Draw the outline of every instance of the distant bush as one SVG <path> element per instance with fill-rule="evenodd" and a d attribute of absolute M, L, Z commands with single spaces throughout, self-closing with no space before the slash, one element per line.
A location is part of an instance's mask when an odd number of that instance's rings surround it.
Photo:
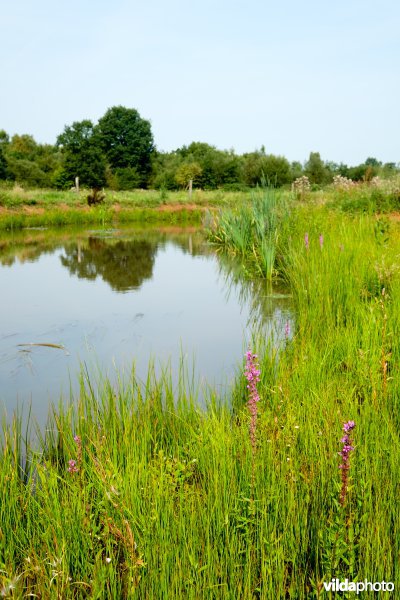
<path fill-rule="evenodd" d="M 70 176 L 62 167 L 58 167 L 53 174 L 51 180 L 52 187 L 54 187 L 59 190 L 66 190 L 70 189 L 73 183 Z"/>
<path fill-rule="evenodd" d="M 227 183 L 222 186 L 223 191 L 238 192 L 248 192 L 250 188 L 246 184 L 242 183 Z"/>
<path fill-rule="evenodd" d="M 9 159 L 9 169 L 12 174 L 14 179 L 19 183 L 24 184 L 29 187 L 46 187 L 50 186 L 50 178 L 35 162 L 24 159 Z"/>
<path fill-rule="evenodd" d="M 116 189 L 121 190 L 131 190 L 141 188 L 143 184 L 143 179 L 142 177 L 135 167 L 126 167 L 124 168 L 119 168 L 115 169 L 114 175 L 116 182 Z"/>
<path fill-rule="evenodd" d="M 335 206 L 346 212 L 359 212 L 372 214 L 377 213 L 386 213 L 400 210 L 400 182 L 398 178 L 390 180 L 382 180 L 375 178 L 369 183 L 362 183 L 347 185 L 335 186 L 334 198 L 330 205 Z"/>

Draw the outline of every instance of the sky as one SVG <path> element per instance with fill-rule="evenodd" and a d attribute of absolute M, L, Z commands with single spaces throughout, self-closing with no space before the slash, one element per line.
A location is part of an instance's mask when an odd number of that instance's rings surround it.
<path fill-rule="evenodd" d="M 233 149 L 239 154 L 264 147 L 266 152 L 304 162 L 311 152 L 319 152 L 323 160 L 355 165 L 372 156 L 384 162 L 400 162 L 400 2 L 396 0 L 302 0 L 146 0 L 34 0 L 1 0 L 0 69 L 0 127 L 10 135 L 29 133 L 37 142 L 54 144 L 65 126 L 89 118 L 95 123 L 110 107 L 119 105 L 137 109 L 143 118 L 150 120 L 156 146 L 160 151 L 170 151 L 194 141 L 206 142 L 220 149 Z"/>

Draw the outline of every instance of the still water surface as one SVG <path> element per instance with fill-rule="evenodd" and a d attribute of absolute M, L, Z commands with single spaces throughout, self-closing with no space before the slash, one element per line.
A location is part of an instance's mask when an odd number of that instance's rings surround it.
<path fill-rule="evenodd" d="M 291 320 L 290 301 L 285 295 L 268 292 L 264 284 L 248 283 L 241 280 L 234 265 L 217 257 L 198 230 L 107 230 L 78 231 L 64 229 L 60 231 L 33 230 L 0 236 L 0 281 L 1 303 L 0 338 L 0 405 L 10 416 L 16 408 L 31 405 L 32 413 L 39 423 L 45 422 L 49 404 L 78 393 L 80 367 L 84 363 L 95 380 L 100 373 L 116 380 L 116 372 L 130 373 L 134 361 L 138 377 L 145 380 L 150 358 L 154 359 L 157 370 L 169 363 L 175 378 L 182 360 L 190 372 L 194 364 L 197 380 L 213 385 L 223 396 L 241 363 L 247 341 L 254 325 L 268 336 L 274 334 L 278 344 L 282 338 L 286 322 Z"/>

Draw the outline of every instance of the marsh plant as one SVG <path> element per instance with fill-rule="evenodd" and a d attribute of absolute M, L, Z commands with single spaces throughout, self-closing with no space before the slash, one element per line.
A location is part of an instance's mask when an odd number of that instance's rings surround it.
<path fill-rule="evenodd" d="M 260 372 L 258 360 L 258 356 L 249 349 L 246 354 L 246 366 L 244 374 L 247 381 L 248 399 L 247 404 L 250 415 L 249 434 L 252 452 L 252 467 L 251 488 L 253 493 L 255 474 L 255 466 L 257 446 L 257 428 L 258 406 L 260 399 L 258 388 L 258 384 L 260 381 Z"/>
<path fill-rule="evenodd" d="M 342 507 L 345 505 L 348 491 L 349 483 L 350 460 L 350 456 L 354 449 L 350 435 L 355 426 L 354 421 L 349 421 L 343 424 L 343 429 L 344 435 L 341 439 L 342 447 L 340 454 L 342 460 L 339 469 L 341 469 L 341 488 L 339 502 Z"/>
<path fill-rule="evenodd" d="M 341 448 L 339 452 L 340 460 L 340 483 L 336 486 L 340 488 L 338 499 L 334 498 L 334 508 L 328 518 L 327 528 L 323 534 L 325 548 L 322 559 L 324 574 L 324 580 L 335 577 L 344 578 L 348 577 L 352 578 L 356 576 L 356 564 L 359 553 L 360 533 L 362 526 L 362 522 L 357 522 L 354 509 L 355 503 L 352 504 L 349 497 L 350 493 L 350 458 L 355 449 L 351 435 L 355 427 L 355 422 L 351 420 L 344 423 L 342 430 L 344 434 L 340 440 Z M 361 497 L 357 491 L 354 496 Z M 360 521 L 365 521 L 364 515 Z"/>
<path fill-rule="evenodd" d="M 269 280 L 273 278 L 275 272 L 276 254 L 279 240 L 280 224 L 284 219 L 286 206 L 281 194 L 272 188 L 261 187 L 252 196 L 251 204 L 242 206 L 236 210 L 224 211 L 207 227 L 208 239 L 222 250 L 240 258 L 245 266 L 249 268 L 251 272 Z"/>

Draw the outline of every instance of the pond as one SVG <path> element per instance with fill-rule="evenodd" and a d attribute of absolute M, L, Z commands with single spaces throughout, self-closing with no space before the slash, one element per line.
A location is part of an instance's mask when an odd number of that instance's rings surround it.
<path fill-rule="evenodd" d="M 254 325 L 268 336 L 275 335 L 276 343 L 283 339 L 286 322 L 291 321 L 290 298 L 285 294 L 268 291 L 265 283 L 243 281 L 234 263 L 221 259 L 206 242 L 201 230 L 172 228 L 130 229 L 112 230 L 28 230 L 0 235 L 0 280 L 1 302 L 0 339 L 0 408 L 6 409 L 8 420 L 17 407 L 26 410 L 30 405 L 32 415 L 41 424 L 45 423 L 49 405 L 63 399 L 68 400 L 79 392 L 79 374 L 83 364 L 93 380 L 105 375 L 116 382 L 120 373 L 130 374 L 134 362 L 136 375 L 143 381 L 147 376 L 149 361 L 153 360 L 157 372 L 167 365 L 175 378 L 182 363 L 197 381 L 213 385 L 221 396 L 226 392 L 243 360 L 243 355 Z"/>

